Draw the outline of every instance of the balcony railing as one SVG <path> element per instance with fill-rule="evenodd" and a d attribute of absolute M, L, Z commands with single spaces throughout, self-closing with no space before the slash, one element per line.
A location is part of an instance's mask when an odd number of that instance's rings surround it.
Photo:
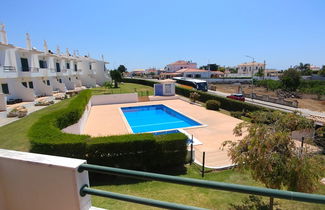
<path fill-rule="evenodd" d="M 6 72 L 16 72 L 16 68 L 13 66 L 3 66 L 3 71 Z"/>
<path fill-rule="evenodd" d="M 241 193 L 258 195 L 271 197 L 292 200 L 315 203 L 325 204 L 325 195 L 313 194 L 304 193 L 280 190 L 265 188 L 218 182 L 187 178 L 178 177 L 160 174 L 115 168 L 88 164 L 83 164 L 79 166 L 78 171 L 81 172 L 85 170 L 92 172 L 100 173 L 145 180 L 152 180 L 172 183 L 200 187 Z M 183 205 L 179 204 L 144 198 L 122 194 L 105 191 L 90 188 L 86 185 L 80 189 L 80 195 L 84 196 L 88 194 L 93 195 L 136 203 L 152 206 L 173 209 L 203 209 L 196 207 Z"/>
<path fill-rule="evenodd" d="M 39 68 L 37 67 L 27 67 L 29 68 L 25 67 L 21 67 L 21 72 L 27 72 L 38 73 L 39 72 Z"/>

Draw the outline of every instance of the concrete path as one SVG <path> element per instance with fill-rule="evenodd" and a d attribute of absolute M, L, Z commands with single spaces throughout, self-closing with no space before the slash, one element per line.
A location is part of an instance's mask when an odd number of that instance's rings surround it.
<path fill-rule="evenodd" d="M 27 115 L 28 115 L 34 112 L 44 108 L 48 106 L 35 106 L 36 101 L 32 102 L 24 102 L 16 104 L 11 105 L 7 105 L 7 111 L 4 111 L 0 112 L 0 127 L 8 124 L 23 118 L 14 117 L 12 118 L 8 118 L 7 115 L 13 108 L 18 106 L 22 106 L 26 107 L 28 111 Z M 50 100 L 52 100 L 55 98 L 52 96 L 50 96 Z M 54 103 L 60 102 L 58 100 L 54 100 Z"/>

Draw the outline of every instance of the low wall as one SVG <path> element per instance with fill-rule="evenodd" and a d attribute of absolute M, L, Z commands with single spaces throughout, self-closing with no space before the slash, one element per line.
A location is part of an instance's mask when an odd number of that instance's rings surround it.
<path fill-rule="evenodd" d="M 88 173 L 87 171 L 80 173 L 77 170 L 80 165 L 86 162 L 85 160 L 76 159 L 54 156 L 37 154 L 0 149 L 0 209 L 7 210 L 24 210 L 28 209 L 33 210 L 89 210 L 91 207 L 91 202 L 89 194 L 83 197 L 79 195 L 80 188 L 86 184 L 89 186 Z"/>
<path fill-rule="evenodd" d="M 92 105 L 92 106 L 99 105 L 113 104 L 126 103 L 133 103 L 138 102 L 138 94 L 136 93 L 127 93 L 125 94 L 116 94 L 102 95 L 98 95 L 92 96 L 90 100 Z"/>
<path fill-rule="evenodd" d="M 217 83 L 224 84 L 241 83 L 249 84 L 253 81 L 249 78 L 250 79 L 244 79 L 228 78 L 213 78 L 209 79 L 202 79 L 208 82 L 209 83 Z"/>
<path fill-rule="evenodd" d="M 306 99 L 322 100 L 325 100 L 325 95 L 319 95 L 319 96 L 315 94 L 301 94 L 301 98 Z"/>
<path fill-rule="evenodd" d="M 77 134 L 83 134 L 84 128 L 88 119 L 89 114 L 91 109 L 91 100 L 89 100 L 89 101 L 84 112 L 82 116 L 79 120 L 78 122 L 63 129 L 61 130 L 66 133 Z"/>
<path fill-rule="evenodd" d="M 274 103 L 278 104 L 292 107 L 297 108 L 298 106 L 298 101 L 295 100 L 293 101 L 286 100 L 282 98 L 271 97 L 267 95 L 258 95 L 255 93 L 251 94 L 247 94 L 243 93 L 244 96 L 248 98 L 251 98 L 263 101 Z"/>
<path fill-rule="evenodd" d="M 2 93 L 0 93 L 0 111 L 6 111 L 6 106 L 7 104 L 6 99 L 7 101 L 6 96 L 6 95 Z"/>

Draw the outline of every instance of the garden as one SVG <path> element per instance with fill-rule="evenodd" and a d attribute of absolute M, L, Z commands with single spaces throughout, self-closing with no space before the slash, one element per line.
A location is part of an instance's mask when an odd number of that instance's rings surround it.
<path fill-rule="evenodd" d="M 90 163 L 145 170 L 155 170 L 159 167 L 161 173 L 193 178 L 202 178 L 195 165 L 184 165 L 185 161 L 186 139 L 182 134 L 172 134 L 157 136 L 150 134 L 143 134 L 92 138 L 86 135 L 77 135 L 62 133 L 61 129 L 78 121 L 91 95 L 97 94 L 101 91 L 110 95 L 110 89 L 99 88 L 84 91 L 78 95 L 33 113 L 20 120 L 7 125 L 0 128 L 0 148 L 34 152 L 81 158 L 87 159 Z M 92 182 L 95 188 L 167 201 L 180 203 L 214 209 L 214 208 L 223 209 L 233 208 L 230 204 L 240 204 L 248 195 L 170 184 L 153 181 L 134 181 L 124 178 L 110 177 L 110 180 L 98 178 Z M 208 108 L 214 110 L 222 109 L 230 111 L 250 111 L 267 110 L 261 107 L 212 95 L 206 93 L 198 92 L 197 100 L 201 102 L 208 102 Z M 240 171 L 235 169 L 220 171 L 214 171 L 206 174 L 204 179 L 232 183 L 257 186 L 263 186 L 261 182 L 253 180 L 248 170 Z M 152 209 L 147 207 L 94 196 L 92 200 L 94 206 L 113 209 Z M 141 83 L 146 85 L 125 83 L 112 91 L 123 93 L 132 92 L 136 90 L 152 93 L 152 83 L 147 81 Z M 322 205 L 289 201 L 276 199 L 282 209 L 321 209 Z M 193 91 L 183 88 L 177 88 L 177 93 L 188 98 Z M 318 184 L 316 193 L 325 194 L 325 185 Z M 263 198 L 264 203 L 268 203 L 268 198 Z M 180 162 L 174 162 L 175 158 Z M 175 168 L 173 166 L 184 166 Z"/>

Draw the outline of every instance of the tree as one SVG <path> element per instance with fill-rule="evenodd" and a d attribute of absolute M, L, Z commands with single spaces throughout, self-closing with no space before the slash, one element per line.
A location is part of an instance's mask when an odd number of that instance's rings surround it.
<path fill-rule="evenodd" d="M 323 65 L 321 69 L 321 70 L 318 71 L 318 75 L 323 76 L 325 76 L 325 65 Z"/>
<path fill-rule="evenodd" d="M 206 64 L 208 65 L 201 66 L 200 69 L 203 69 L 213 71 L 218 71 L 219 67 L 219 65 L 215 64 Z"/>
<path fill-rule="evenodd" d="M 297 148 L 291 137 L 292 131 L 313 128 L 313 122 L 306 118 L 295 113 L 285 113 L 277 111 L 273 112 L 258 112 L 251 114 L 253 123 L 245 122 L 239 123 L 235 128 L 233 133 L 237 136 L 245 135 L 241 141 L 236 142 L 226 141 L 223 146 L 230 145 L 228 153 L 234 164 L 237 164 L 238 168 L 249 170 L 254 180 L 262 182 L 266 187 L 278 189 L 285 187 L 289 190 L 305 192 L 312 192 L 316 189 L 318 181 L 321 178 L 323 165 L 319 161 L 316 156 L 309 152 L 307 148 Z M 270 198 L 270 206 L 273 207 L 273 198 Z"/>
<path fill-rule="evenodd" d="M 295 66 L 295 70 L 296 68 L 299 72 L 300 70 L 301 75 L 305 76 L 312 75 L 311 65 L 308 63 L 303 64 L 302 62 L 297 66 Z"/>
<path fill-rule="evenodd" d="M 122 81 L 122 76 L 120 72 L 121 71 L 115 70 L 111 70 L 110 73 L 110 75 L 112 79 L 114 82 L 114 88 L 118 88 L 118 83 Z"/>
<path fill-rule="evenodd" d="M 127 68 L 123 65 L 121 65 L 117 68 L 117 72 L 118 71 L 122 74 L 126 72 L 127 72 Z"/>
<path fill-rule="evenodd" d="M 282 76 L 280 78 L 282 85 L 282 86 L 285 90 L 294 91 L 297 89 L 300 84 L 301 76 L 300 71 L 299 73 L 296 69 L 290 68 L 288 70 L 284 71 Z"/>

